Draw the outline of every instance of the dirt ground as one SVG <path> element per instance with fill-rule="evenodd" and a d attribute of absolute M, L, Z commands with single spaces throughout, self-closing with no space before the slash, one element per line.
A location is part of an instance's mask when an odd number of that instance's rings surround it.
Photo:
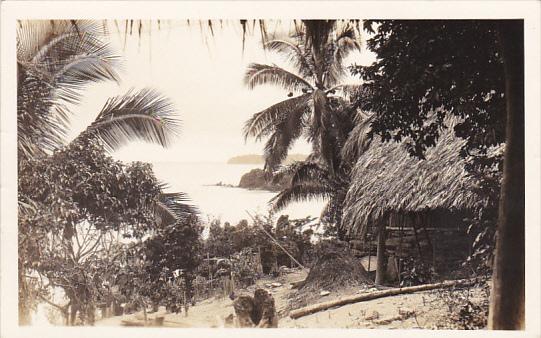
<path fill-rule="evenodd" d="M 305 278 L 307 272 L 295 271 L 284 276 L 272 279 L 264 279 L 257 281 L 256 285 L 241 291 L 237 294 L 248 293 L 253 295 L 253 291 L 258 287 L 263 287 L 270 291 L 275 299 L 276 308 L 279 316 L 279 328 L 361 328 L 400 329 L 415 328 L 432 329 L 440 327 L 456 311 L 445 301 L 445 297 L 438 297 L 438 291 L 428 291 L 382 298 L 338 307 L 296 319 L 292 319 L 287 315 L 297 291 L 290 289 L 289 283 L 301 280 Z M 229 297 L 204 300 L 191 307 L 186 318 L 185 313 L 177 314 L 165 313 L 164 326 L 168 327 L 217 328 L 226 326 L 224 319 L 229 315 L 234 313 L 233 304 Z M 358 293 L 375 291 L 374 289 L 366 288 L 357 290 L 350 289 L 332 292 L 325 296 L 319 296 L 312 303 L 327 301 L 337 298 Z M 120 326 L 123 319 L 142 319 L 142 313 L 107 318 L 96 322 L 96 326 Z M 481 288 L 472 288 L 469 292 L 469 299 L 475 302 L 480 300 L 484 297 Z M 280 283 L 280 286 L 272 286 L 271 283 Z M 158 312 L 164 314 L 166 310 L 162 309 Z M 155 316 L 150 313 L 149 318 Z M 460 295 L 465 295 L 463 290 Z"/>

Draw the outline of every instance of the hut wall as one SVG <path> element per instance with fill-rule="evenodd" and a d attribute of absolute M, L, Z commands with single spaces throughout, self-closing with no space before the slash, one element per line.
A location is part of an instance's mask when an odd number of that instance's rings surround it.
<path fill-rule="evenodd" d="M 429 213 L 404 215 L 390 217 L 390 221 L 387 227 L 386 252 L 388 257 L 395 257 L 398 265 L 402 260 L 413 259 L 416 265 L 424 264 L 432 267 L 437 276 L 446 278 L 458 270 L 470 253 L 472 240 L 467 233 L 467 226 L 463 220 L 465 214 L 434 211 Z M 357 256 L 376 256 L 377 238 L 369 231 L 365 240 L 353 240 L 349 243 Z"/>

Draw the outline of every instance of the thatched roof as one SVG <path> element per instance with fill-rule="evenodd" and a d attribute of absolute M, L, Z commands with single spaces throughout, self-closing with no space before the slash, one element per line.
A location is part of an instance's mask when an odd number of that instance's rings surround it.
<path fill-rule="evenodd" d="M 359 158 L 352 172 L 352 183 L 345 200 L 342 226 L 347 229 L 350 235 L 363 234 L 369 226 L 379 224 L 390 213 L 415 213 L 441 209 L 456 211 L 471 209 L 480 199 L 473 189 L 474 180 L 466 171 L 464 167 L 464 160 L 458 155 L 465 141 L 455 136 L 452 126 L 443 130 L 436 145 L 426 151 L 426 159 L 420 160 L 409 155 L 403 143 L 391 142 L 382 142 L 379 136 L 375 136 L 369 147 Z"/>

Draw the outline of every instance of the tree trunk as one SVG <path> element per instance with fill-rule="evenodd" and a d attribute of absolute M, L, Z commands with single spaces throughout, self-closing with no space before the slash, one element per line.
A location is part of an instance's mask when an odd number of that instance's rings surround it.
<path fill-rule="evenodd" d="M 423 291 L 460 286 L 471 286 L 479 282 L 475 279 L 465 279 L 461 280 L 454 280 L 431 284 L 427 284 L 401 288 L 394 288 L 345 297 L 329 301 L 323 303 L 315 304 L 295 310 L 290 312 L 289 316 L 294 319 L 339 306 L 365 301 L 386 297 Z"/>
<path fill-rule="evenodd" d="M 69 324 L 70 326 L 74 326 L 76 321 L 77 315 L 77 311 L 80 309 L 74 300 L 71 300 L 71 304 L 70 315 Z"/>
<path fill-rule="evenodd" d="M 32 324 L 31 323 L 30 301 L 31 302 L 30 292 L 28 289 L 29 287 L 24 276 L 24 270 L 21 265 L 19 265 L 18 278 L 19 285 L 18 304 L 18 317 L 19 325 L 24 326 Z"/>
<path fill-rule="evenodd" d="M 86 310 L 86 316 L 85 324 L 87 325 L 94 326 L 95 324 L 95 311 L 96 309 L 94 305 L 90 304 L 89 304 Z"/>
<path fill-rule="evenodd" d="M 376 270 L 375 285 L 381 285 L 385 280 L 385 265 L 386 261 L 385 257 L 386 245 L 385 246 L 386 240 L 386 225 L 381 225 L 378 232 L 377 255 L 377 263 Z"/>
<path fill-rule="evenodd" d="M 524 201 L 525 174 L 524 166 L 524 35 L 523 20 L 505 20 L 499 26 L 499 37 L 501 45 L 505 72 L 505 90 L 507 117 L 506 126 L 506 145 L 504 161 L 503 178 L 499 208 L 497 236 L 495 253 L 492 291 L 488 324 L 489 328 L 503 330 L 524 329 L 525 272 L 524 268 L 525 256 L 524 232 L 525 228 Z"/>

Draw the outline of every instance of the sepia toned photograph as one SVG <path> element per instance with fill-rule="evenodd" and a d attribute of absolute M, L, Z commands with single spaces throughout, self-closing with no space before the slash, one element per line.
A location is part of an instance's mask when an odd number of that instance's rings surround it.
<path fill-rule="evenodd" d="M 18 299 L 11 307 L 19 327 L 184 328 L 289 328 L 471 330 L 526 330 L 526 317 L 526 188 L 525 19 L 365 19 L 361 12 L 344 14 L 343 18 L 215 18 L 172 19 L 108 18 L 17 18 L 13 50 L 16 55 L 16 111 L 1 110 L 15 119 L 16 177 L 11 179 L 16 190 L 16 218 L 12 224 L 17 256 L 7 258 L 17 271 L 16 282 L 9 291 Z"/>

